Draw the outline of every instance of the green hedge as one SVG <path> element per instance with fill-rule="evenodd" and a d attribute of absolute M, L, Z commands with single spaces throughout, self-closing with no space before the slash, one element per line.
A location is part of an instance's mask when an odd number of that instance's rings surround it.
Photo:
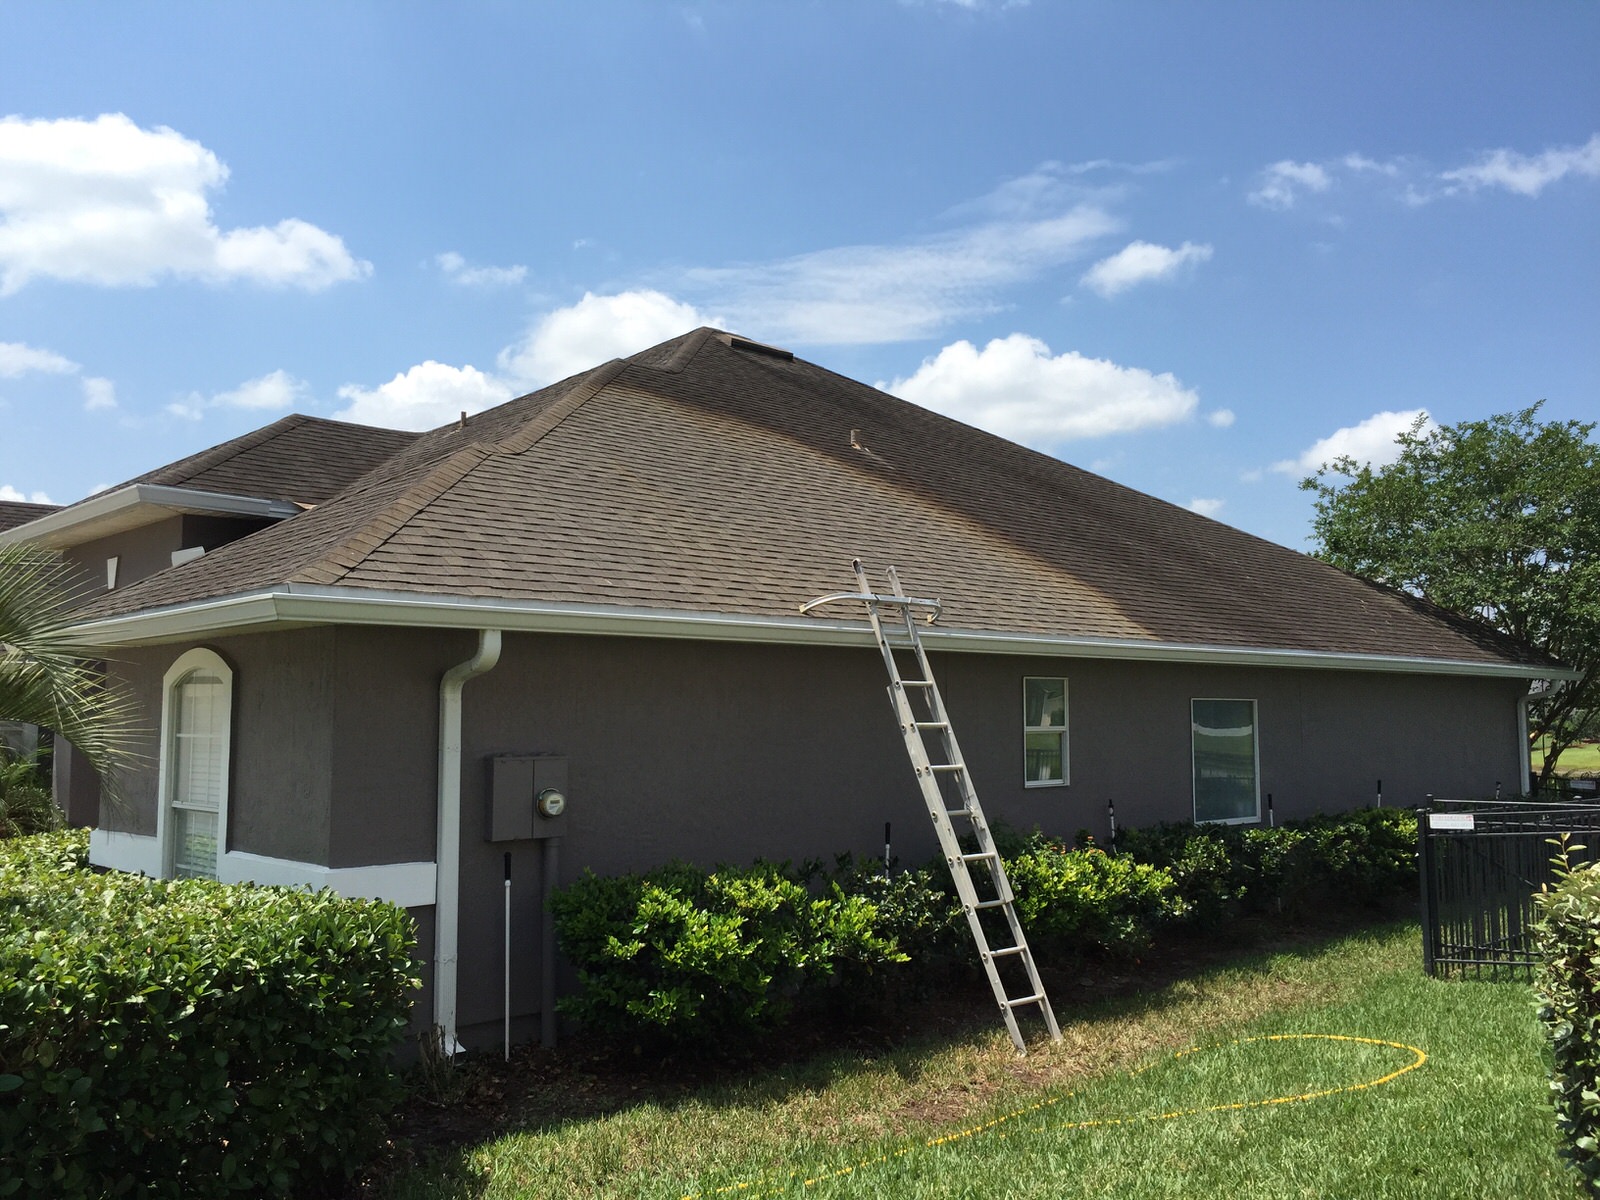
<path fill-rule="evenodd" d="M 1171 874 L 1189 922 L 1213 929 L 1245 913 L 1312 910 L 1334 899 L 1341 907 L 1381 905 L 1400 895 L 1416 894 L 1416 813 L 1404 808 L 1373 808 L 1288 822 L 1276 828 L 1172 823 L 1123 831 L 1118 840 L 1119 854 L 1166 869 Z"/>
<path fill-rule="evenodd" d="M 401 1095 L 391 1059 L 406 1026 L 416 980 L 408 915 L 392 905 L 342 899 L 332 893 L 156 879 L 85 870 L 86 838 L 78 831 L 16 840 L 0 847 L 0 1158 L 0 1195 L 193 1197 L 301 1195 L 350 1177 L 381 1140 L 383 1117 Z"/>
<path fill-rule="evenodd" d="M 829 870 L 814 862 L 797 870 L 771 863 L 706 870 L 678 862 L 642 875 L 585 878 L 556 894 L 553 907 L 561 946 L 579 970 L 581 992 L 560 1002 L 561 1011 L 602 1034 L 709 1048 L 730 1046 L 779 1026 L 798 1009 L 839 999 L 857 1013 L 928 991 L 953 970 L 977 969 L 969 930 L 943 862 L 885 874 L 881 861 L 842 857 Z M 1164 930 L 1188 922 L 1216 927 L 1246 911 L 1308 905 L 1334 895 L 1342 906 L 1381 901 L 1415 885 L 1415 817 L 1407 811 L 1377 810 L 1320 818 L 1271 830 L 1170 825 L 1128 834 L 1118 855 L 997 827 L 995 834 L 1029 940 L 1048 955 L 1136 955 Z"/>
<path fill-rule="evenodd" d="M 1538 895 L 1541 912 L 1538 934 L 1540 964 L 1537 985 L 1542 1000 L 1540 1015 L 1547 1028 L 1553 1053 L 1550 1087 L 1564 1156 L 1576 1166 L 1590 1191 L 1600 1196 L 1600 866 L 1590 865 L 1569 872 L 1555 889 Z"/>
<path fill-rule="evenodd" d="M 618 1036 L 731 1045 L 781 1024 L 800 997 L 847 973 L 869 971 L 906 958 L 875 929 L 879 909 L 863 896 L 847 896 L 835 885 L 816 897 L 785 867 L 764 862 L 745 868 L 723 866 L 711 871 L 675 862 L 646 874 L 604 878 L 590 874 L 555 894 L 551 907 L 563 949 L 579 970 L 582 992 L 559 1002 L 559 1010 L 598 1032 Z"/>

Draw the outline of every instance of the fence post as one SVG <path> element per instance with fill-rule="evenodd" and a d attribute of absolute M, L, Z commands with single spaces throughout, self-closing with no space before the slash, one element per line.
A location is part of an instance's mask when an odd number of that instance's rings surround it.
<path fill-rule="evenodd" d="M 1437 926 L 1437 908 L 1434 887 L 1433 853 L 1430 843 L 1430 834 L 1428 818 L 1430 806 L 1416 809 L 1418 829 L 1418 859 L 1422 912 L 1423 964 L 1425 973 L 1431 977 L 1436 975 L 1435 952 L 1435 938 Z"/>

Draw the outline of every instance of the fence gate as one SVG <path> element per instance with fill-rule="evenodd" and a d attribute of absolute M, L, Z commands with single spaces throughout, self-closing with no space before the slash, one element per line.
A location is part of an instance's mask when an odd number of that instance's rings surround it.
<path fill-rule="evenodd" d="M 1536 959 L 1531 928 L 1536 917 L 1533 895 L 1556 879 L 1552 859 L 1558 848 L 1550 843 L 1566 833 L 1570 845 L 1586 847 L 1569 855 L 1574 864 L 1600 858 L 1600 805 L 1529 801 L 1455 801 L 1436 799 L 1419 813 L 1418 832 L 1422 900 L 1424 969 L 1431 975 L 1461 974 L 1530 976 Z"/>

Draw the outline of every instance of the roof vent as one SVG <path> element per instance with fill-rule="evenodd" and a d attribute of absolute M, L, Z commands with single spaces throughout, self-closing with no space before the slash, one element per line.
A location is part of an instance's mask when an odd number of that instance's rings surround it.
<path fill-rule="evenodd" d="M 734 349 L 761 355 L 784 361 L 793 361 L 795 356 L 792 351 L 751 340 L 735 334 L 727 333 L 719 333 L 718 338 Z"/>

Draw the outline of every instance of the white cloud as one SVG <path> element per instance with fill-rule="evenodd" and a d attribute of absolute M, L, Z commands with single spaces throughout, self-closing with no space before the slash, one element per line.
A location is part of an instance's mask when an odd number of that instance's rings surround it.
<path fill-rule="evenodd" d="M 29 346 L 23 343 L 0 342 L 0 378 L 18 378 L 28 373 L 69 374 L 77 372 L 80 368 L 78 364 L 54 352 Z"/>
<path fill-rule="evenodd" d="M 30 494 L 25 494 L 19 490 L 9 485 L 0 485 L 0 501 L 18 503 L 50 504 L 54 503 L 45 493 L 37 491 Z"/>
<path fill-rule="evenodd" d="M 1198 396 L 1169 373 L 1157 374 L 1068 351 L 1054 356 L 1044 342 L 1019 332 L 990 342 L 981 352 L 965 339 L 949 345 L 923 364 L 911 377 L 880 386 L 897 396 L 1041 450 L 1069 440 L 1162 427 L 1188 418 L 1198 406 Z"/>
<path fill-rule="evenodd" d="M 273 226 L 221 230 L 214 222 L 207 195 L 224 184 L 229 170 L 209 149 L 167 127 L 141 129 L 123 114 L 107 114 L 94 119 L 27 120 L 19 117 L 0 118 L 0 295 L 12 294 L 33 279 L 46 278 L 111 286 L 148 285 L 167 275 L 216 282 L 238 280 L 315 290 L 370 274 L 371 264 L 353 258 L 340 238 L 299 219 L 284 219 Z"/>
<path fill-rule="evenodd" d="M 216 394 L 211 401 L 212 406 L 259 410 L 280 410 L 292 408 L 309 394 L 308 384 L 280 369 L 261 377 L 245 382 L 233 390 Z"/>
<path fill-rule="evenodd" d="M 586 294 L 575 304 L 549 312 L 534 322 L 518 342 L 503 349 L 497 357 L 497 372 L 488 373 L 470 365 L 458 367 L 431 360 L 412 367 L 374 389 L 348 383 L 337 394 L 351 403 L 335 415 L 340 419 L 396 428 L 425 430 L 502 403 L 522 393 L 594 367 L 613 358 L 624 357 L 710 322 L 693 307 L 658 291 L 638 290 L 608 295 Z"/>
<path fill-rule="evenodd" d="M 680 282 L 690 294 L 707 296 L 714 307 L 728 313 L 735 326 L 773 341 L 818 344 L 861 344 L 900 341 L 932 336 L 955 320 L 997 312 L 999 289 L 1035 278 L 1082 255 L 1093 241 L 1120 229 L 1120 221 L 1095 205 L 1085 203 L 1054 215 L 1026 219 L 1009 216 L 907 244 L 840 246 L 775 262 L 690 270 Z M 1036 204 L 1048 181 L 1018 186 L 981 203 L 1015 213 Z"/>
<path fill-rule="evenodd" d="M 1236 417 L 1232 410 L 1224 408 L 1207 413 L 1205 418 L 1208 424 L 1216 428 L 1229 428 L 1235 423 Z"/>
<path fill-rule="evenodd" d="M 1523 196 L 1536 197 L 1545 187 L 1570 175 L 1600 178 L 1600 134 L 1594 134 L 1585 145 L 1553 148 L 1531 156 L 1507 149 L 1497 149 L 1482 156 L 1476 164 L 1441 173 L 1440 178 L 1448 184 L 1447 195 L 1459 190 L 1472 191 L 1485 187 L 1499 187 Z"/>
<path fill-rule="evenodd" d="M 85 377 L 81 382 L 84 395 L 84 408 L 88 411 L 97 411 L 117 408 L 117 402 L 114 381 L 103 377 Z"/>
<path fill-rule="evenodd" d="M 1434 425 L 1424 409 L 1379 412 L 1353 426 L 1345 427 L 1318 441 L 1296 458 L 1274 463 L 1271 470 L 1286 474 L 1309 475 L 1340 458 L 1349 457 L 1357 463 L 1380 467 L 1396 461 L 1401 453 L 1396 439 L 1422 419 L 1424 433 Z"/>
<path fill-rule="evenodd" d="M 1081 282 L 1103 296 L 1110 297 L 1141 283 L 1174 279 L 1187 265 L 1207 261 L 1212 257 L 1213 249 L 1209 244 L 1197 244 L 1186 241 L 1177 250 L 1143 241 L 1134 241 L 1117 253 L 1094 264 L 1082 277 Z"/>
<path fill-rule="evenodd" d="M 216 393 L 207 398 L 193 392 L 185 399 L 168 404 L 165 410 L 172 415 L 191 420 L 200 420 L 207 409 L 228 408 L 256 411 L 279 411 L 289 409 L 309 398 L 309 386 L 280 368 L 268 374 L 245 382 L 232 390 Z"/>
<path fill-rule="evenodd" d="M 350 402 L 349 407 L 335 414 L 338 419 L 393 428 L 423 430 L 435 428 L 457 418 L 461 412 L 475 413 L 512 399 L 513 391 L 509 385 L 471 366 L 456 367 L 430 360 L 414 366 L 373 390 L 350 384 L 340 388 L 337 395 Z"/>
<path fill-rule="evenodd" d="M 591 368 L 610 359 L 629 355 L 705 324 L 712 324 L 694 307 L 654 290 L 638 290 L 609 295 L 586 294 L 576 304 L 550 312 L 534 323 L 520 342 L 502 351 L 497 361 L 507 379 L 523 386 L 541 386 Z"/>
<path fill-rule="evenodd" d="M 508 267 L 486 266 L 469 266 L 463 256 L 451 250 L 437 255 L 435 261 L 440 270 L 449 281 L 462 286 L 475 287 L 494 287 L 511 286 L 522 283 L 527 273 L 527 267 L 519 264 Z"/>
<path fill-rule="evenodd" d="M 1291 160 L 1282 160 L 1263 169 L 1261 186 L 1247 197 L 1250 202 L 1267 208 L 1285 210 L 1293 207 L 1303 192 L 1325 192 L 1331 185 L 1331 178 L 1323 166 L 1313 163 L 1297 163 Z"/>
<path fill-rule="evenodd" d="M 1185 506 L 1191 511 L 1210 518 L 1215 518 L 1225 505 L 1225 500 L 1216 498 L 1198 498 L 1194 498 Z"/>

